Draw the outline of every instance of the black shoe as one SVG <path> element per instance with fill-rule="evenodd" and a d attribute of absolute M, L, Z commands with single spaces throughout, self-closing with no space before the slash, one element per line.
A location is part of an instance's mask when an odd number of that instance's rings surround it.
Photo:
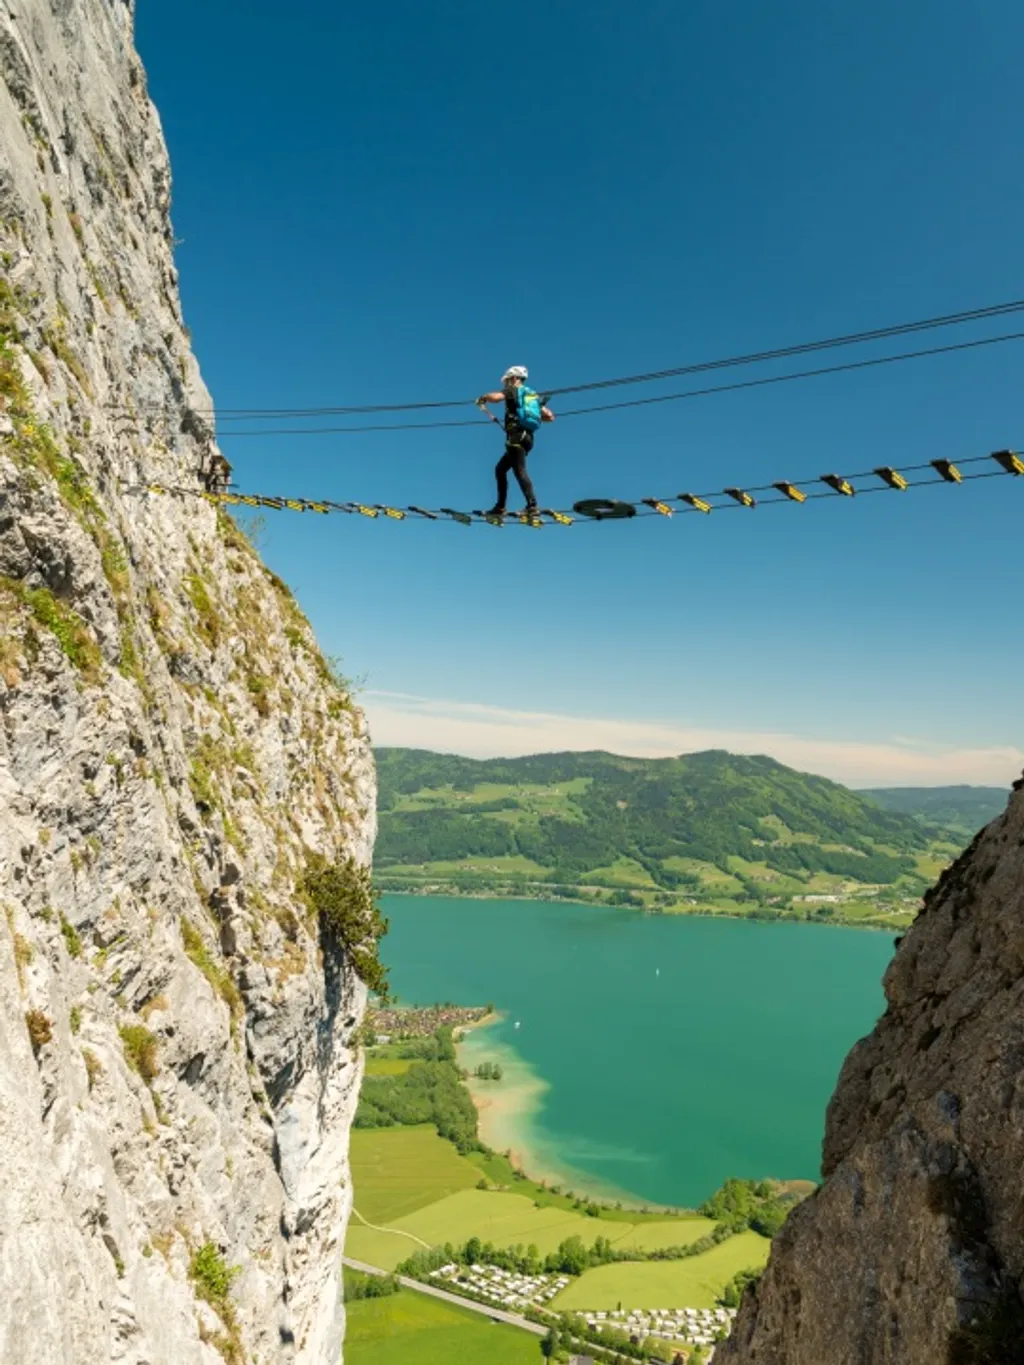
<path fill-rule="evenodd" d="M 524 509 L 524 514 L 532 517 L 537 516 L 539 511 L 538 504 L 534 502 L 535 503 L 528 503 Z"/>
<path fill-rule="evenodd" d="M 484 516 L 489 517 L 502 517 L 506 515 L 506 511 L 504 507 L 496 506 L 483 513 Z"/>

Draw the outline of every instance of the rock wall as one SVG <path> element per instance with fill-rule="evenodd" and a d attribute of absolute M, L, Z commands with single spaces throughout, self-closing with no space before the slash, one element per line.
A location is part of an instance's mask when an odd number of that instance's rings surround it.
<path fill-rule="evenodd" d="M 1024 1360 L 1024 784 L 1020 782 L 1005 814 L 983 831 L 927 898 L 924 909 L 902 942 L 884 980 L 889 1007 L 873 1033 L 850 1052 L 828 1111 L 821 1189 L 791 1215 L 774 1245 L 767 1272 L 743 1302 L 731 1338 L 716 1354 L 716 1365 L 1020 1365 Z"/>
<path fill-rule="evenodd" d="M 206 1365 L 290 1361 L 337 1365 L 341 1351 L 340 1254 L 350 1202 L 346 1144 L 360 1076 L 355 1034 L 366 997 L 343 942 L 306 895 L 311 856 L 340 869 L 369 861 L 374 831 L 374 773 L 362 720 L 289 593 L 222 510 L 199 497 L 131 492 L 141 482 L 200 490 L 199 472 L 216 454 L 207 423 L 211 406 L 183 327 L 173 260 L 167 153 L 132 39 L 132 8 L 122 0 L 0 0 L 0 1026 L 0 1360 L 21 1365 Z"/>

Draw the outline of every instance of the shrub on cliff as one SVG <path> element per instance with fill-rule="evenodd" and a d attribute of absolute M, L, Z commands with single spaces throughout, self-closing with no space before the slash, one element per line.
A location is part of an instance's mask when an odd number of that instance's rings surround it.
<path fill-rule="evenodd" d="M 302 886 L 303 895 L 312 912 L 316 915 L 323 932 L 342 946 L 357 973 L 370 990 L 383 999 L 388 995 L 387 972 L 379 957 L 379 941 L 388 931 L 388 922 L 379 909 L 379 897 L 373 886 L 371 870 L 350 858 L 332 865 L 319 855 L 312 855 Z"/>

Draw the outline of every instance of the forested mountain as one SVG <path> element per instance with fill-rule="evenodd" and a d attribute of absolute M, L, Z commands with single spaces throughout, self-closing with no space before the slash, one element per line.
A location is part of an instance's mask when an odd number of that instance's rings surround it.
<path fill-rule="evenodd" d="M 1008 788 L 983 786 L 958 785 L 938 787 L 912 787 L 869 789 L 857 793 L 889 810 L 913 816 L 925 823 L 972 835 L 1004 810 L 1009 796 Z"/>
<path fill-rule="evenodd" d="M 468 890 L 514 885 L 607 888 L 619 902 L 677 908 L 720 901 L 791 907 L 794 899 L 830 902 L 863 888 L 893 888 L 901 901 L 914 898 L 934 873 L 932 853 L 939 830 L 823 778 L 795 771 L 769 758 L 713 751 L 665 759 L 625 758 L 601 752 L 544 754 L 512 759 L 477 760 L 422 750 L 377 749 L 380 825 L 375 864 L 385 887 L 421 884 Z"/>

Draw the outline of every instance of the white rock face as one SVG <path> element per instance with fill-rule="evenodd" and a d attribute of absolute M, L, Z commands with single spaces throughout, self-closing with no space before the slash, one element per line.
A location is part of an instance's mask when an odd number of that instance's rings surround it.
<path fill-rule="evenodd" d="M 220 509 L 196 496 L 130 492 L 139 483 L 200 490 L 199 467 L 210 458 L 209 403 L 182 322 L 173 262 L 167 154 L 132 40 L 132 9 L 121 0 L 0 0 L 0 1194 L 0 1361 L 12 1365 L 211 1365 L 228 1362 L 338 1365 L 341 1348 L 340 1256 L 351 1199 L 346 1148 L 360 1077 L 356 1033 L 366 994 L 343 947 L 322 929 L 301 894 L 310 856 L 368 863 L 374 834 L 374 769 L 362 718 L 333 676 L 292 598 Z M 233 1267 L 229 1289 L 216 1273 Z"/>

